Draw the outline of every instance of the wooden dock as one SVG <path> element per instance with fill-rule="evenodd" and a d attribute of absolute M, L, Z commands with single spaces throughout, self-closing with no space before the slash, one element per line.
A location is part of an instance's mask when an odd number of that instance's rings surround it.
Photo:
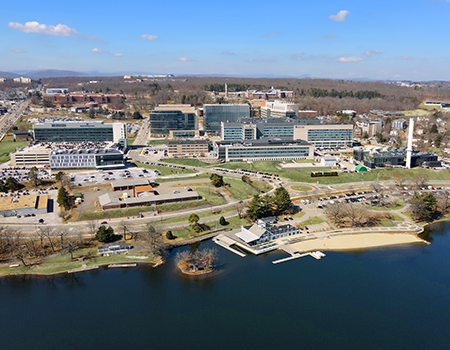
<path fill-rule="evenodd" d="M 309 255 L 318 260 L 319 260 L 326 255 L 325 254 L 319 251 L 301 253 L 294 249 L 292 246 L 288 245 L 284 245 L 279 247 L 280 250 L 282 250 L 287 253 L 290 254 L 290 257 L 285 258 L 277 260 L 272 262 L 273 264 L 277 264 L 291 260 L 303 257 Z"/>
<path fill-rule="evenodd" d="M 236 254 L 241 257 L 245 257 L 247 255 L 235 249 L 231 248 L 231 245 L 235 244 L 235 241 L 226 236 L 221 234 L 222 235 L 216 236 L 218 237 L 213 238 L 213 242 L 226 249 Z"/>

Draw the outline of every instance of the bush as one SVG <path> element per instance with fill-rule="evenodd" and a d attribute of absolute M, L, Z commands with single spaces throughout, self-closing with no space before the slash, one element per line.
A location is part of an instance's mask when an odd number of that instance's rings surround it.
<path fill-rule="evenodd" d="M 219 222 L 219 224 L 223 226 L 228 225 L 228 223 L 224 217 L 222 217 L 224 216 L 220 217 Z"/>
<path fill-rule="evenodd" d="M 170 230 L 166 232 L 166 237 L 168 240 L 172 240 L 177 238 L 178 237 L 174 236 L 171 230 Z"/>

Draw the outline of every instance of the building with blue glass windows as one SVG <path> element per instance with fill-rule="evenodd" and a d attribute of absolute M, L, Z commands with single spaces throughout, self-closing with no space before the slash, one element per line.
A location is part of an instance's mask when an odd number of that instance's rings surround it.
<path fill-rule="evenodd" d="M 204 127 L 205 131 L 212 132 L 221 133 L 221 122 L 235 122 L 242 118 L 250 118 L 250 106 L 247 104 L 206 104 L 203 106 L 204 122 Z"/>

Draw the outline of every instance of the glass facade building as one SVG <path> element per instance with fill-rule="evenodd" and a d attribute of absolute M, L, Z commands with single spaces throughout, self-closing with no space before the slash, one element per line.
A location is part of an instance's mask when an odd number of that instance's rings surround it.
<path fill-rule="evenodd" d="M 154 110 L 150 112 L 150 126 L 151 134 L 156 135 L 160 134 L 164 135 L 168 135 L 171 130 L 196 130 L 196 117 L 195 113 L 184 113 L 179 110 Z"/>
<path fill-rule="evenodd" d="M 204 116 L 204 127 L 205 131 L 215 132 L 220 133 L 221 129 L 221 122 L 235 122 L 242 118 L 250 118 L 250 106 L 247 104 L 206 104 L 203 106 Z"/>

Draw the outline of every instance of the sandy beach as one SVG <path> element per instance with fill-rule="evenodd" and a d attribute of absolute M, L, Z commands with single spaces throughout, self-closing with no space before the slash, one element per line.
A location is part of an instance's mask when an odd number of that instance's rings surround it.
<path fill-rule="evenodd" d="M 375 233 L 367 233 L 365 234 L 355 234 L 336 236 L 331 236 L 330 238 L 316 239 L 292 244 L 291 247 L 300 252 L 305 252 L 317 250 L 347 250 L 362 249 L 403 244 L 410 244 L 415 243 L 428 244 L 430 243 L 413 234 L 397 233 L 393 234 Z"/>

